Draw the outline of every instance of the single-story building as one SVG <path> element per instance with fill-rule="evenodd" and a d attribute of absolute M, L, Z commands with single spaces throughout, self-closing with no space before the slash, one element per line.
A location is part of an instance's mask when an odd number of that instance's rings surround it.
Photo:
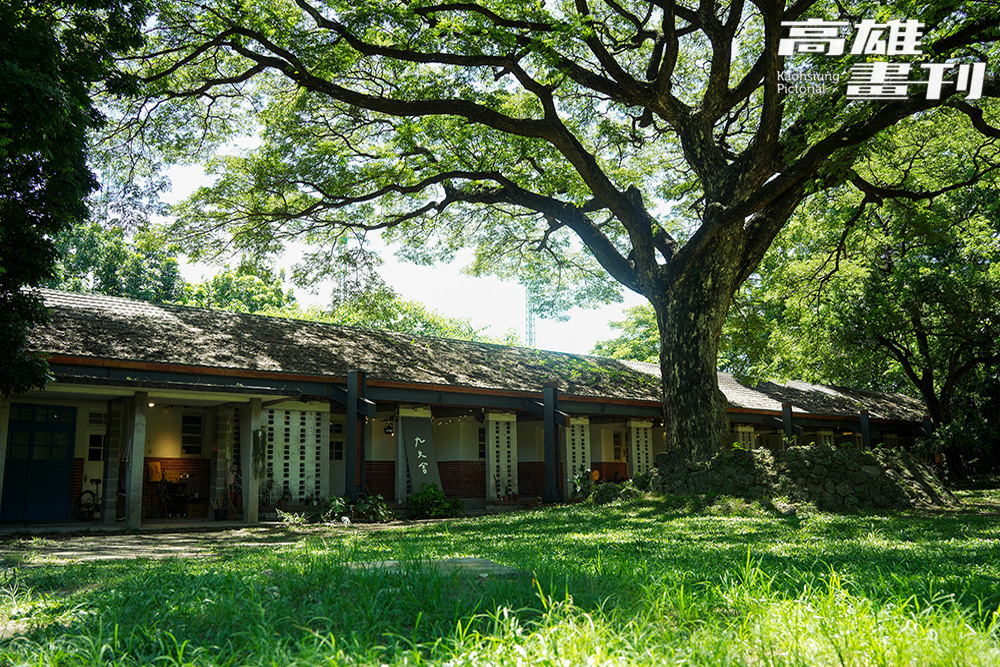
<path fill-rule="evenodd" d="M 1 522 L 72 519 L 78 496 L 102 481 L 103 521 L 114 522 L 116 507 L 132 528 L 145 518 L 210 515 L 212 506 L 240 505 L 243 521 L 256 522 L 260 506 L 305 506 L 332 496 L 377 494 L 401 504 L 426 481 L 439 482 L 446 494 L 476 504 L 565 499 L 576 473 L 595 470 L 602 479 L 625 479 L 649 469 L 664 446 L 657 365 L 196 308 L 42 289 L 52 321 L 32 334 L 34 348 L 47 353 L 54 380 L 39 390 L 0 400 Z M 719 386 L 728 398 L 733 440 L 745 446 L 781 447 L 792 437 L 804 442 L 908 445 L 921 431 L 923 412 L 920 402 L 909 397 L 798 383 L 743 385 L 721 372 Z"/>

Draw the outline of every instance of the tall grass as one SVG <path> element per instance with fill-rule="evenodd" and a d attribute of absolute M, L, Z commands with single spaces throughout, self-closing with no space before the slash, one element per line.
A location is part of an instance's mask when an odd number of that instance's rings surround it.
<path fill-rule="evenodd" d="M 729 502 L 698 509 L 672 500 L 647 500 L 601 508 L 577 506 L 368 532 L 354 529 L 313 533 L 281 550 L 222 548 L 214 559 L 144 560 L 33 566 L 30 549 L 16 575 L 9 572 L 0 590 L 0 614 L 6 637 L 0 641 L 0 664 L 42 665 L 814 665 L 1000 665 L 997 607 L 1000 603 L 1000 529 L 992 516 L 813 515 L 781 518 L 760 507 Z M 430 558 L 478 556 L 523 570 L 523 576 L 501 578 L 442 572 L 426 563 Z M 354 563 L 392 559 L 402 562 L 398 569 L 357 568 Z"/>

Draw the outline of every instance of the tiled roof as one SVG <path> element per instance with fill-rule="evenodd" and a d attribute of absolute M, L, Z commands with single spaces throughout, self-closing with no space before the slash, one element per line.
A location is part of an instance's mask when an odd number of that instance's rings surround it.
<path fill-rule="evenodd" d="M 52 312 L 51 323 L 33 334 L 33 347 L 52 354 L 115 360 L 336 377 L 344 377 L 349 370 L 365 370 L 370 380 L 469 388 L 537 392 L 545 382 L 555 382 L 562 393 L 573 396 L 659 401 L 659 370 L 656 365 L 588 356 L 403 334 L 322 323 L 251 315 L 168 304 L 153 304 L 126 299 L 42 289 L 45 302 Z M 751 388 L 738 384 L 731 375 L 719 373 L 720 386 L 732 407 L 780 412 L 782 402 L 791 402 L 796 412 L 856 415 L 860 406 L 867 407 L 875 418 L 920 419 L 920 402 L 907 397 L 839 389 L 801 383 L 763 383 Z"/>
<path fill-rule="evenodd" d="M 862 408 L 869 410 L 870 418 L 920 421 L 925 411 L 922 402 L 909 396 L 793 381 L 782 383 L 767 381 L 748 386 L 740 383 L 730 373 L 718 372 L 719 387 L 726 397 L 730 407 L 742 409 L 781 412 L 783 403 L 790 403 L 795 413 L 856 416 Z M 633 370 L 652 376 L 659 380 L 660 374 L 658 365 L 650 363 L 633 361 L 622 361 Z"/>

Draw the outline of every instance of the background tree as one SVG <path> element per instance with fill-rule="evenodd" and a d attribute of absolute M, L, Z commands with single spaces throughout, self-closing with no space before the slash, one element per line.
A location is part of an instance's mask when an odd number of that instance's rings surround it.
<path fill-rule="evenodd" d="M 486 327 L 476 327 L 469 318 L 448 316 L 429 308 L 421 302 L 404 298 L 383 283 L 380 287 L 356 294 L 353 298 L 339 303 L 333 311 L 322 317 L 311 317 L 307 314 L 307 319 L 319 319 L 335 323 L 411 334 L 508 345 L 521 345 L 520 340 L 511 328 L 502 336 L 492 336 L 486 333 Z"/>
<path fill-rule="evenodd" d="M 284 286 L 285 281 L 284 272 L 275 272 L 269 268 L 244 261 L 235 269 L 226 268 L 210 278 L 200 283 L 185 285 L 177 302 L 186 305 L 219 309 L 252 314 L 266 314 L 292 308 L 297 308 L 296 300 L 292 289 Z"/>
<path fill-rule="evenodd" d="M 993 140 L 974 146 L 941 116 L 933 123 L 921 118 L 900 124 L 865 155 L 849 177 L 858 187 L 812 200 L 785 230 L 766 259 L 757 280 L 748 284 L 743 300 L 751 311 L 766 309 L 773 317 L 755 320 L 768 343 L 755 361 L 761 374 L 841 381 L 890 391 L 908 385 L 923 398 L 934 423 L 948 422 L 950 398 L 963 378 L 981 366 L 999 362 L 997 343 L 1000 323 L 1000 213 L 997 202 L 1000 150 Z M 743 320 L 744 329 L 755 325 Z"/>
<path fill-rule="evenodd" d="M 995 377 L 1000 364 L 1000 216 L 997 203 L 1000 152 L 994 141 L 973 142 L 959 131 L 958 118 L 939 117 L 932 123 L 919 118 L 899 124 L 867 148 L 849 177 L 856 187 L 832 190 L 801 207 L 766 255 L 759 270 L 737 295 L 723 334 L 720 364 L 743 379 L 790 378 L 908 393 L 922 399 L 937 431 L 927 446 L 947 454 L 950 474 L 965 477 L 963 458 L 979 458 L 991 469 L 996 439 Z M 625 322 L 615 323 L 622 335 L 599 344 L 594 351 L 624 358 L 646 359 L 650 348 L 635 347 L 634 341 L 649 341 L 656 327 L 651 308 L 638 308 Z"/>
<path fill-rule="evenodd" d="M 58 258 L 55 264 L 53 277 L 45 282 L 45 286 L 72 291 L 97 293 L 152 302 L 173 302 L 181 299 L 185 283 L 180 273 L 177 247 L 161 244 L 156 237 L 148 232 L 140 231 L 128 239 L 120 226 L 107 227 L 95 222 L 77 224 L 58 236 L 55 243 Z"/>
<path fill-rule="evenodd" d="M 245 313 L 317 321 L 374 329 L 473 341 L 519 345 L 519 340 L 511 330 L 501 337 L 490 336 L 466 318 L 443 315 L 417 301 L 404 299 L 381 280 L 371 269 L 378 259 L 369 253 L 362 259 L 352 253 L 351 265 L 342 265 L 336 275 L 343 281 L 330 309 L 311 307 L 303 309 L 296 300 L 293 289 L 287 286 L 284 273 L 245 259 L 235 268 L 224 267 L 216 274 L 198 283 L 188 283 L 180 276 L 177 246 L 159 244 L 150 232 L 141 230 L 129 238 L 118 225 L 107 229 L 96 222 L 75 225 L 55 239 L 58 258 L 54 270 L 55 276 L 43 283 L 45 287 L 129 298 L 150 302 L 171 303 Z"/>
<path fill-rule="evenodd" d="M 935 445 L 947 451 L 952 474 L 962 477 L 961 451 L 979 451 L 998 415 L 990 408 L 991 382 L 1000 361 L 1000 216 L 997 203 L 1000 151 L 995 140 L 973 143 L 958 130 L 959 118 L 942 116 L 932 123 L 918 118 L 899 124 L 870 147 L 850 176 L 853 190 L 832 191 L 802 207 L 765 257 L 759 274 L 743 288 L 727 326 L 760 342 L 744 347 L 749 376 L 789 377 L 919 395 L 940 435 Z"/>
<path fill-rule="evenodd" d="M 213 149 L 249 124 L 233 125 L 251 106 L 262 129 L 260 145 L 240 156 L 214 159 L 218 182 L 192 197 L 177 234 L 255 254 L 271 252 L 286 237 L 327 244 L 354 230 L 386 230 L 387 239 L 403 243 L 403 256 L 422 261 L 448 260 L 459 247 L 475 247 L 479 271 L 558 277 L 567 288 L 557 300 L 608 298 L 620 284 L 648 298 L 658 324 L 667 444 L 704 457 L 716 450 L 728 430 L 724 398 L 716 383 L 717 346 L 734 292 L 756 269 L 772 241 L 807 195 L 842 184 L 863 145 L 900 120 L 943 104 L 917 94 L 897 102 L 848 102 L 843 85 L 824 95 L 788 97 L 778 89 L 782 69 L 842 75 L 865 56 L 778 55 L 782 21 L 814 17 L 852 21 L 889 15 L 925 23 L 924 54 L 936 61 L 990 57 L 1000 33 L 993 8 L 979 1 L 936 4 L 801 1 L 703 2 L 696 7 L 677 2 L 473 2 L 469 3 L 267 0 L 210 6 L 187 0 L 163 0 L 146 57 L 136 63 L 153 99 L 176 104 L 143 105 L 132 117 L 144 121 L 152 108 L 177 129 L 170 150 Z M 987 124 L 974 107 L 964 105 L 979 126 Z"/>
<path fill-rule="evenodd" d="M 138 46 L 142 38 L 138 28 L 144 20 L 144 3 L 125 0 L 10 0 L 0 5 L 0 91 L 0 208 L 0 394 L 5 395 L 44 383 L 48 368 L 42 359 L 27 350 L 26 330 L 44 319 L 44 311 L 37 296 L 23 289 L 39 286 L 50 276 L 56 256 L 53 238 L 61 231 L 86 217 L 85 197 L 98 186 L 87 164 L 87 131 L 101 121 L 91 101 L 91 86 L 99 81 L 115 92 L 123 89 L 124 80 L 114 73 L 114 55 Z"/>
<path fill-rule="evenodd" d="M 655 314 L 651 306 L 645 304 L 631 307 L 626 310 L 624 320 L 608 322 L 611 328 L 620 331 L 619 335 L 613 338 L 596 342 L 592 350 L 595 355 L 611 358 L 656 363 L 659 356 L 659 336 Z"/>

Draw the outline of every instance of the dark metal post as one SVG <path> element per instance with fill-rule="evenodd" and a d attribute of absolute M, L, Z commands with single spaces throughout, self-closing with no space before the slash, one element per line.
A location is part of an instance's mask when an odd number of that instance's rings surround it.
<path fill-rule="evenodd" d="M 544 455 L 545 459 L 544 463 L 545 481 L 543 496 L 543 502 L 561 502 L 562 499 L 558 482 L 558 436 L 556 420 L 556 413 L 558 409 L 558 390 L 554 384 L 546 383 L 543 388 Z"/>
<path fill-rule="evenodd" d="M 355 501 L 364 493 L 364 485 L 365 451 L 370 437 L 365 421 L 361 420 L 360 408 L 366 392 L 366 374 L 362 371 L 349 371 L 347 381 L 346 415 L 345 470 L 345 492 L 350 500 Z"/>
<path fill-rule="evenodd" d="M 366 453 L 371 443 L 371 430 L 367 427 L 368 417 L 363 417 L 359 422 L 360 430 L 358 436 L 358 450 L 356 476 L 356 484 L 357 494 L 361 495 L 365 495 L 365 481 Z M 362 371 L 356 371 L 358 378 L 357 382 L 359 399 L 366 399 L 367 395 L 367 384 L 366 373 Z M 358 409 L 363 411 L 359 401 Z M 369 416 L 374 420 L 374 413 Z"/>
<path fill-rule="evenodd" d="M 347 383 L 345 450 L 344 456 L 345 468 L 345 493 L 350 501 L 358 500 L 357 481 L 359 426 L 358 421 L 359 371 L 349 371 Z"/>
<path fill-rule="evenodd" d="M 792 405 L 789 403 L 782 403 L 782 422 L 785 441 L 787 444 L 794 436 L 794 430 L 792 412 Z"/>
<path fill-rule="evenodd" d="M 869 413 L 867 409 L 862 409 L 860 412 L 860 425 L 862 437 L 862 445 L 865 450 L 871 449 L 872 445 L 871 430 L 870 428 Z"/>

